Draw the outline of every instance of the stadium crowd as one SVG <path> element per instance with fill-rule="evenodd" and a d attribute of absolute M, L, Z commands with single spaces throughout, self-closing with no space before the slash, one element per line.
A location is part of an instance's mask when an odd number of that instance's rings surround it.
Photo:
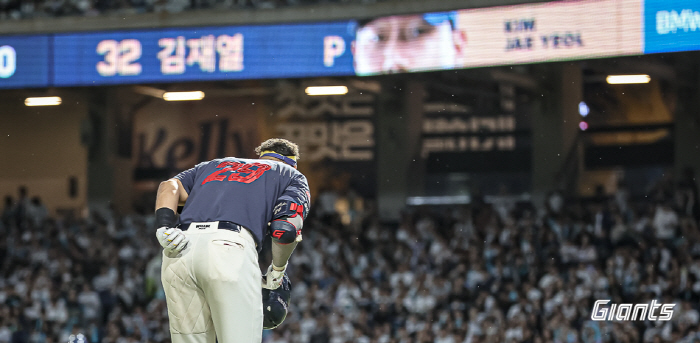
<path fill-rule="evenodd" d="M 264 9 L 332 3 L 373 3 L 382 0 L 32 0 L 28 1 L 20 0 L 0 0 L 0 20 L 41 18 L 69 16 L 93 16 L 114 14 L 127 15 L 152 12 L 157 13 L 176 13 L 189 10 L 208 9 L 226 10 L 245 9 Z"/>
<path fill-rule="evenodd" d="M 346 194 L 328 191 L 319 194 L 305 226 L 304 240 L 292 257 L 288 270 L 294 284 L 289 316 L 279 328 L 264 333 L 266 343 L 299 342 L 327 343 L 412 342 L 460 343 L 511 342 L 573 343 L 624 342 L 700 342 L 700 244 L 698 190 L 691 174 L 679 180 L 666 177 L 639 199 L 632 199 L 623 185 L 612 195 L 601 194 L 591 199 L 568 199 L 554 191 L 540 208 L 528 202 L 495 201 L 487 203 L 477 199 L 469 206 L 406 208 L 398 224 L 381 223 L 371 203 Z M 49 217 L 39 198 L 29 199 L 26 191 L 18 200 L 7 196 L 0 226 L 0 304 L 0 342 L 43 343 L 78 341 L 96 343 L 169 342 L 167 311 L 159 280 L 160 248 L 154 237 L 153 216 L 95 212 L 86 218 Z M 595 299 L 610 299 L 614 303 L 676 303 L 671 321 L 591 321 L 591 313 Z"/>

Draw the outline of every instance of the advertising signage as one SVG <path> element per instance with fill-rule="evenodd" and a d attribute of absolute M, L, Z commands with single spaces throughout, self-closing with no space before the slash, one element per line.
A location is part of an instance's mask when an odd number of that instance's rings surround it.
<path fill-rule="evenodd" d="M 645 53 L 673 52 L 678 51 L 700 50 L 700 1 L 694 0 L 678 0 L 674 1 L 662 0 L 645 0 L 644 10 Z"/>

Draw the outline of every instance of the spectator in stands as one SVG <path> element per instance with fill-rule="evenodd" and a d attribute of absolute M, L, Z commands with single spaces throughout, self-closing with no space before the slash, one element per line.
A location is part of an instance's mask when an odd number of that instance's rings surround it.
<path fill-rule="evenodd" d="M 676 199 L 680 212 L 695 219 L 696 222 L 700 220 L 700 197 L 694 170 L 690 167 L 686 167 L 678 184 L 678 189 L 676 195 Z"/>
<path fill-rule="evenodd" d="M 3 226 L 7 229 L 12 225 L 16 225 L 15 220 L 15 205 L 12 196 L 7 195 L 5 198 L 4 207 L 0 219 Z"/>
<path fill-rule="evenodd" d="M 653 224 L 655 231 L 655 237 L 660 240 L 665 241 L 669 241 L 675 237 L 676 227 L 679 223 L 678 214 L 674 211 L 672 203 L 668 200 L 664 201 L 661 201 L 657 204 L 655 213 L 654 215 Z"/>
<path fill-rule="evenodd" d="M 30 206 L 30 202 L 28 196 L 28 192 L 26 186 L 20 186 L 18 189 L 18 199 L 15 208 L 14 212 L 15 216 L 15 220 L 18 226 L 22 227 L 26 227 L 27 211 L 28 207 Z"/>
<path fill-rule="evenodd" d="M 42 225 L 43 221 L 47 219 L 49 214 L 47 208 L 42 202 L 40 197 L 34 196 L 27 205 L 26 213 L 27 217 L 35 227 L 39 227 Z"/>

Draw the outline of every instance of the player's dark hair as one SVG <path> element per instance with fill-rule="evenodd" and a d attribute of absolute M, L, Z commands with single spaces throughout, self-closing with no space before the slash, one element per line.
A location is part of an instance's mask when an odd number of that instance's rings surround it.
<path fill-rule="evenodd" d="M 298 145 L 288 140 L 280 138 L 271 138 L 261 143 L 261 145 L 255 148 L 255 152 L 258 156 L 264 151 L 273 151 L 284 156 L 294 156 L 298 159 L 300 156 L 299 149 Z"/>
<path fill-rule="evenodd" d="M 370 19 L 362 19 L 356 20 L 356 24 L 357 24 L 356 28 L 359 29 L 363 28 L 365 26 L 369 23 L 378 18 L 372 18 Z"/>

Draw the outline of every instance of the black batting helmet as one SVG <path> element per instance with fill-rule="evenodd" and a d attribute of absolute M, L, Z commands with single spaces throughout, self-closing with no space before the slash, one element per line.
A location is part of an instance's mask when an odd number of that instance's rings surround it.
<path fill-rule="evenodd" d="M 274 329 L 282 323 L 286 317 L 291 294 L 291 281 L 285 273 L 280 287 L 274 290 L 262 288 L 263 308 L 264 315 L 263 326 L 264 329 Z"/>

